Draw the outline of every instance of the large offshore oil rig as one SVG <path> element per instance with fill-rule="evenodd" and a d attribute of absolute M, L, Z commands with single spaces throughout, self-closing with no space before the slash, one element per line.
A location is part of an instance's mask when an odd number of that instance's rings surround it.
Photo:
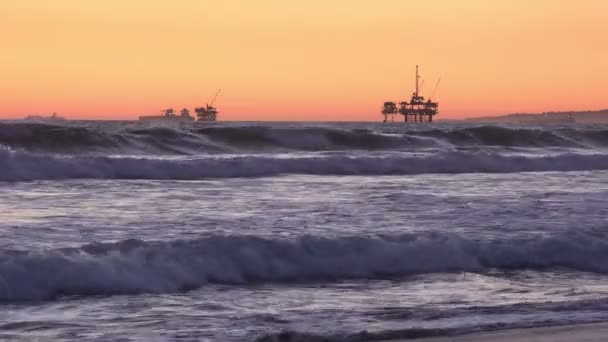
<path fill-rule="evenodd" d="M 430 98 L 425 101 L 424 97 L 419 95 L 420 87 L 420 82 L 419 67 L 417 64 L 416 69 L 416 86 L 415 91 L 412 95 L 410 102 L 403 101 L 398 103 L 392 102 L 384 102 L 384 104 L 381 112 L 384 117 L 384 122 L 394 121 L 394 115 L 399 114 L 404 116 L 404 122 L 433 122 L 433 117 L 438 114 L 438 102 L 433 102 Z"/>
<path fill-rule="evenodd" d="M 161 111 L 163 115 L 141 116 L 140 115 L 139 120 L 147 121 L 148 120 L 170 120 L 189 121 L 193 121 L 196 119 L 190 115 L 190 111 L 186 108 L 182 109 L 178 116 L 172 107 Z M 194 110 L 197 116 L 197 121 L 216 121 L 217 119 L 218 111 L 216 107 L 212 107 L 219 94 L 221 90 L 220 88 L 213 98 L 211 102 L 207 104 L 203 107 L 195 107 Z"/>

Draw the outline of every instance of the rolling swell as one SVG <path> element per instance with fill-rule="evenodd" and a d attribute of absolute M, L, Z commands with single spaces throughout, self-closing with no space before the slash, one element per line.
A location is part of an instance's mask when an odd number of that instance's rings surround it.
<path fill-rule="evenodd" d="M 91 149 L 100 147 L 111 148 L 119 147 L 121 143 L 127 142 L 118 135 L 108 134 L 100 130 L 96 130 L 85 127 L 43 124 L 27 123 L 0 123 L 0 144 L 15 148 L 21 148 L 29 150 L 40 151 L 74 152 L 83 149 Z"/>
<path fill-rule="evenodd" d="M 314 154 L 287 158 L 265 155 L 231 155 L 173 159 L 132 157 L 74 156 L 62 156 L 32 153 L 0 149 L 0 181 L 14 181 L 68 179 L 159 179 L 192 180 L 211 178 L 262 177 L 286 174 L 333 175 L 400 175 L 438 173 L 450 174 L 467 173 L 502 173 L 548 171 L 575 171 L 608 170 L 608 154 L 580 154 L 568 153 L 556 155 L 508 155 L 484 152 L 463 152 L 451 151 L 422 155 L 398 153 L 377 156 L 373 155 Z"/>
<path fill-rule="evenodd" d="M 201 127 L 196 125 L 166 126 L 128 126 L 110 129 L 107 125 L 87 126 L 69 126 L 33 123 L 0 123 L 0 145 L 29 151 L 77 154 L 108 151 L 108 152 L 129 154 L 138 153 L 158 153 L 181 154 L 258 152 L 307 151 L 356 150 L 387 150 L 405 147 L 421 147 L 436 146 L 435 142 L 427 138 L 404 135 L 385 134 L 364 129 L 347 129 L 323 127 L 278 127 L 256 126 L 232 127 Z"/>
<path fill-rule="evenodd" d="M 153 154 L 157 153 L 183 155 L 198 150 L 210 152 L 223 152 L 222 148 L 201 140 L 186 131 L 182 131 L 177 127 L 116 127 L 108 125 L 96 125 L 70 126 L 35 123 L 0 123 L 0 144 L 15 149 L 20 149 L 33 152 L 48 152 L 62 154 L 102 154 L 107 153 L 122 154 Z"/>
<path fill-rule="evenodd" d="M 497 126 L 477 126 L 451 130 L 431 130 L 419 133 L 422 135 L 438 138 L 447 141 L 456 146 L 496 146 L 519 147 L 586 147 L 588 142 L 594 143 L 596 136 L 590 133 L 588 141 L 585 140 L 585 132 L 581 135 L 576 135 L 576 130 L 562 128 L 563 129 L 520 128 Z"/>
<path fill-rule="evenodd" d="M 229 146 L 236 147 L 250 151 L 255 150 L 283 149 L 301 151 L 314 151 L 347 150 L 351 149 L 360 150 L 384 150 L 397 149 L 401 147 L 425 147 L 438 146 L 432 140 L 421 137 L 374 132 L 366 129 L 341 129 L 325 127 L 279 128 L 259 126 L 255 127 L 220 127 L 199 129 L 197 132 Z"/>
<path fill-rule="evenodd" d="M 565 268 L 604 274 L 608 274 L 608 236 L 604 234 L 588 234 L 571 231 L 552 236 L 541 236 L 525 238 L 503 238 L 494 240 L 472 239 L 453 234 L 409 235 L 386 237 L 344 237 L 338 238 L 306 236 L 290 240 L 283 240 L 250 236 L 216 236 L 190 240 L 158 241 L 125 240 L 120 242 L 88 244 L 78 248 L 68 248 L 34 252 L 1 252 L 0 257 L 0 302 L 54 299 L 59 296 L 73 296 L 179 292 L 198 288 L 210 284 L 236 285 L 263 282 L 279 283 L 339 281 L 349 279 L 383 279 L 417 274 L 455 272 L 484 272 L 497 269 L 508 270 Z"/>
<path fill-rule="evenodd" d="M 422 127 L 370 125 L 366 128 L 358 128 L 354 125 L 328 125 L 316 127 L 277 125 L 225 126 L 209 126 L 196 124 L 148 125 L 134 123 L 54 124 L 13 122 L 0 124 L 0 144 L 13 148 L 31 151 L 76 154 L 100 152 L 111 152 L 117 154 L 153 153 L 178 154 L 303 151 L 362 150 L 398 150 L 434 147 L 489 146 L 522 147 L 564 147 L 585 148 L 608 147 L 608 129 L 589 127 L 544 127 L 538 128 L 507 126 L 426 126 Z"/>

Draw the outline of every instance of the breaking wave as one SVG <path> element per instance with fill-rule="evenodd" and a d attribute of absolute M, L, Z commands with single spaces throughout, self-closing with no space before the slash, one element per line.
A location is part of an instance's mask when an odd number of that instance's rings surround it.
<path fill-rule="evenodd" d="M 160 179 L 193 180 L 209 178 L 260 177 L 287 174 L 332 175 L 397 175 L 439 173 L 499 173 L 522 172 L 608 170 L 608 154 L 585 154 L 567 153 L 552 155 L 512 155 L 479 151 L 475 152 L 450 151 L 428 154 L 394 153 L 386 155 L 369 155 L 320 154 L 283 156 L 277 155 L 230 155 L 177 158 L 127 157 L 84 156 L 68 156 L 41 154 L 0 149 L 0 181 L 50 180 L 55 179 Z"/>
<path fill-rule="evenodd" d="M 293 151 L 370 150 L 397 150 L 452 146 L 555 147 L 570 147 L 583 148 L 608 147 L 608 129 L 600 127 L 552 127 L 482 126 L 428 126 L 418 127 L 391 125 L 387 126 L 368 124 L 365 129 L 353 124 L 329 125 L 314 127 L 274 124 L 243 126 L 186 124 L 156 125 L 136 123 L 74 123 L 54 124 L 13 122 L 0 124 L 0 144 L 13 148 L 31 151 L 71 154 L 94 153 L 121 153 L 125 154 L 144 153 L 186 154 Z"/>
<path fill-rule="evenodd" d="M 545 269 L 562 268 L 608 274 L 608 235 L 604 233 L 584 233 L 571 231 L 552 236 L 535 236 L 527 238 L 502 238 L 494 240 L 475 239 L 449 234 L 409 235 L 374 237 L 322 237 L 306 236 L 295 239 L 277 239 L 248 236 L 214 236 L 191 240 L 157 241 L 126 240 L 114 243 L 95 243 L 76 248 L 67 248 L 35 252 L 11 251 L 0 252 L 0 302 L 52 299 L 61 296 L 78 296 L 150 293 L 165 293 L 191 290 L 210 284 L 237 285 L 262 282 L 280 283 L 334 281 L 349 279 L 384 279 L 418 274 L 453 272 L 484 272 L 494 270 Z"/>

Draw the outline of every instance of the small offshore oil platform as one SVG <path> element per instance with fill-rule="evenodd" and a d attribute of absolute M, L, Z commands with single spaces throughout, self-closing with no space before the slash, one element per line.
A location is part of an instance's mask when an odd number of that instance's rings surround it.
<path fill-rule="evenodd" d="M 190 116 L 190 111 L 186 108 L 182 109 L 178 116 L 173 108 L 170 108 L 160 111 L 164 114 L 160 116 L 142 116 L 138 119 L 143 120 L 151 120 L 160 119 L 173 120 L 190 121 L 194 121 L 194 117 Z"/>
<path fill-rule="evenodd" d="M 167 120 L 190 121 L 195 121 L 195 118 L 190 115 L 190 111 L 186 108 L 182 109 L 178 116 L 173 108 L 169 108 L 161 111 L 163 115 L 140 116 L 139 120 L 143 121 L 152 120 Z M 218 110 L 213 105 L 222 89 L 219 89 L 213 98 L 211 102 L 207 104 L 203 107 L 195 107 L 195 112 L 197 116 L 198 121 L 217 121 Z"/>
<path fill-rule="evenodd" d="M 433 122 L 433 117 L 438 114 L 438 102 L 433 102 L 430 98 L 425 101 L 425 98 L 419 94 L 420 88 L 420 82 L 419 67 L 417 64 L 416 69 L 416 86 L 415 91 L 412 95 L 410 102 L 403 101 L 398 103 L 392 102 L 384 102 L 381 112 L 384 117 L 384 122 L 389 122 L 389 116 L 392 122 L 394 122 L 394 115 L 399 114 L 404 116 L 404 122 L 429 122 L 429 123 Z M 435 89 L 436 90 L 439 84 L 439 80 Z"/>
<path fill-rule="evenodd" d="M 206 104 L 206 106 L 204 107 L 197 107 L 195 108 L 195 112 L 197 115 L 198 121 L 216 121 L 218 112 L 216 108 L 213 105 L 218 96 L 221 91 L 221 89 L 219 89 L 210 103 Z"/>

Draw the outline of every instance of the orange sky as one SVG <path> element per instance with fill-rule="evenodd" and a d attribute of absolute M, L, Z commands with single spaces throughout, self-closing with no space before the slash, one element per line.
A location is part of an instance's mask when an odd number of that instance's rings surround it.
<path fill-rule="evenodd" d="M 608 108 L 608 0 L 416 0 L 316 0 L 296 1 L 274 0 L 0 0 L 0 118 L 21 117 L 28 114 L 57 112 L 70 118 L 128 119 L 169 107 L 180 108 L 204 104 L 220 86 L 224 90 L 218 99 L 221 120 L 379 120 L 381 103 L 386 100 L 404 100 L 413 91 L 414 67 L 420 63 L 425 81 L 424 94 L 428 96 L 440 76 L 442 80 L 437 96 L 440 103 L 441 119 L 512 112 Z"/>

